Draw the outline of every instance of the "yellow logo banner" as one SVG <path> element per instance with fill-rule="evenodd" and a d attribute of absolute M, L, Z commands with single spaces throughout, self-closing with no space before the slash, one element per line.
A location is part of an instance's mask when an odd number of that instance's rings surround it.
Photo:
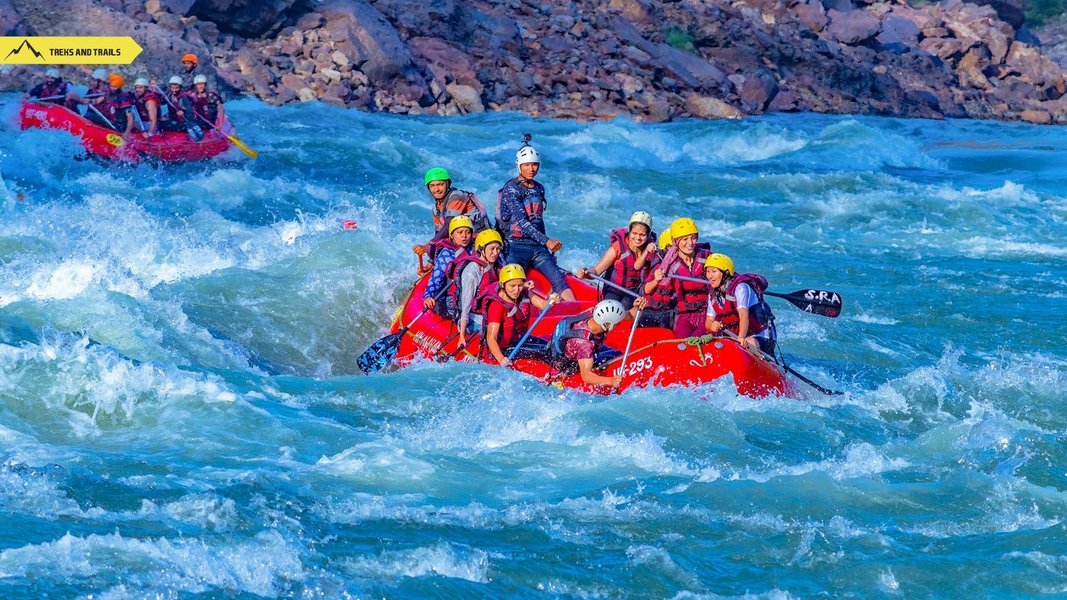
<path fill-rule="evenodd" d="M 131 37 L 74 36 L 54 37 L 41 36 L 33 37 L 10 37 L 0 37 L 0 64 L 47 65 L 78 64 L 86 65 L 103 64 L 113 65 L 120 64 L 130 64 L 143 50 Z"/>

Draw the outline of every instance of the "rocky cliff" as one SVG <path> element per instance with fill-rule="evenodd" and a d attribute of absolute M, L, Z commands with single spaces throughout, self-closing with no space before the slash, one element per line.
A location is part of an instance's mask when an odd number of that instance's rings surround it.
<path fill-rule="evenodd" d="M 516 110 L 534 115 L 582 119 L 608 119 L 620 115 L 656 122 L 683 117 L 722 118 L 776 111 L 808 111 L 936 118 L 955 117 L 1022 119 L 1039 123 L 1067 123 L 1067 86 L 1062 68 L 1042 53 L 1039 40 L 1022 28 L 1022 6 L 1012 0 L 988 0 L 986 6 L 954 0 L 915 6 L 896 1 L 844 0 L 579 0 L 547 3 L 537 0 L 222 0 L 0 0 L 0 34 L 133 35 L 146 51 L 125 74 L 167 76 L 177 68 L 180 54 L 194 51 L 221 88 L 251 94 L 275 104 L 316 100 L 369 110 L 408 114 L 460 114 L 490 110 Z M 32 70 L 7 67 L 0 74 L 0 86 L 23 86 Z M 82 78 L 89 68 L 70 68 L 67 76 Z"/>

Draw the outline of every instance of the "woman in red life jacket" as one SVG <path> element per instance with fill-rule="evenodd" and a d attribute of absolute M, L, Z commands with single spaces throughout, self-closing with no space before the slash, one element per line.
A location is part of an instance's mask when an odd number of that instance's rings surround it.
<path fill-rule="evenodd" d="M 134 107 L 137 112 L 141 122 L 146 129 L 143 133 L 145 138 L 155 135 L 159 130 L 160 98 L 155 92 L 148 89 L 149 83 L 147 79 L 143 78 L 139 78 L 135 81 L 134 88 Z"/>
<path fill-rule="evenodd" d="M 500 255 L 502 251 L 502 239 L 499 233 L 489 228 L 477 235 L 474 246 L 476 255 L 465 254 L 451 263 L 446 274 L 453 282 L 452 294 L 458 314 L 457 323 L 459 334 L 459 343 L 461 347 L 467 346 L 467 334 L 481 330 L 482 325 L 480 313 L 474 305 L 479 292 L 489 289 L 498 282 L 499 271 L 502 266 Z"/>
<path fill-rule="evenodd" d="M 473 235 L 473 226 L 469 218 L 461 216 L 453 219 L 449 226 L 449 238 L 434 243 L 438 247 L 430 279 L 424 291 L 424 309 L 434 309 L 437 303 L 436 297 L 445 285 L 451 284 L 447 277 L 448 267 L 451 262 L 465 254 L 470 254 L 470 248 Z M 452 307 L 445 306 L 437 312 L 443 316 L 450 316 Z"/>
<path fill-rule="evenodd" d="M 488 351 L 501 366 L 510 366 L 511 362 L 506 354 L 524 335 L 532 322 L 534 308 L 542 309 L 550 303 L 555 303 L 558 298 L 557 294 L 550 294 L 549 299 L 543 299 L 536 295 L 529 295 L 527 287 L 526 274 L 523 268 L 515 263 L 504 266 L 500 271 L 500 280 L 494 291 L 484 294 L 482 303 L 485 328 L 483 351 Z"/>
<path fill-rule="evenodd" d="M 630 218 L 628 228 L 612 230 L 610 234 L 610 246 L 596 265 L 590 269 L 582 268 L 577 271 L 578 278 L 585 278 L 590 273 L 597 276 L 604 276 L 615 284 L 640 294 L 642 285 L 652 271 L 659 264 L 659 256 L 656 248 L 655 235 L 652 231 L 652 218 L 646 211 L 636 211 Z M 619 301 L 627 311 L 633 306 L 634 297 L 609 286 L 605 286 L 602 291 L 602 298 Z"/>
<path fill-rule="evenodd" d="M 669 278 L 668 275 L 678 275 L 686 277 L 703 278 L 703 262 L 710 253 L 698 240 L 699 232 L 695 222 L 689 218 L 679 218 L 672 223 L 670 233 L 673 245 L 660 264 L 653 272 L 652 277 L 645 285 L 645 293 L 649 295 L 650 306 L 660 309 L 667 305 L 674 311 L 673 332 L 676 337 L 683 338 L 706 334 L 704 321 L 708 298 L 707 285 Z"/>
<path fill-rule="evenodd" d="M 705 262 L 705 274 L 712 288 L 705 326 L 710 333 L 718 333 L 725 328 L 735 334 L 742 345 L 755 350 L 760 350 L 769 355 L 773 355 L 776 343 L 773 313 L 764 299 L 763 293 L 767 286 L 767 280 L 762 276 L 750 273 L 736 274 L 733 261 L 727 255 L 716 253 L 710 255 Z"/>

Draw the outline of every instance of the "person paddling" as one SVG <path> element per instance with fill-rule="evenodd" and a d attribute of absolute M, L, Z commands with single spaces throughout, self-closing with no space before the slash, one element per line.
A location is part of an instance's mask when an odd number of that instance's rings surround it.
<path fill-rule="evenodd" d="M 438 247 L 431 275 L 424 292 L 424 308 L 433 309 L 437 306 L 436 296 L 448 282 L 446 274 L 448 266 L 458 257 L 465 254 L 470 254 L 470 248 L 473 235 L 473 226 L 469 218 L 461 216 L 452 219 L 449 228 L 449 238 L 435 243 Z M 442 302 L 442 306 L 437 308 L 437 314 L 451 318 L 455 306 L 448 306 L 446 302 Z"/>
<path fill-rule="evenodd" d="M 28 92 L 24 94 L 24 99 L 45 99 L 40 101 L 65 106 L 72 108 L 67 99 L 68 89 L 68 84 L 60 78 L 60 74 L 58 70 L 54 68 L 48 68 L 45 73 L 45 80 L 32 88 Z"/>
<path fill-rule="evenodd" d="M 138 78 L 135 82 L 133 99 L 134 103 L 134 107 L 147 130 L 142 132 L 145 138 L 149 138 L 159 132 L 160 98 L 155 92 L 150 90 L 148 80 L 144 78 Z"/>
<path fill-rule="evenodd" d="M 456 216 L 466 216 L 471 220 L 476 234 L 490 228 L 487 212 L 482 204 L 473 193 L 453 187 L 451 176 L 445 168 L 435 167 L 426 171 L 424 178 L 425 185 L 434 202 L 432 211 L 435 233 L 430 242 L 446 238 L 449 221 Z M 414 246 L 413 250 L 419 257 L 432 248 L 428 244 Z"/>
<path fill-rule="evenodd" d="M 667 275 L 677 275 L 700 278 L 703 274 L 703 264 L 710 251 L 698 242 L 699 232 L 695 222 L 689 218 L 679 218 L 672 223 L 670 230 L 672 245 L 660 265 L 653 272 L 645 287 L 645 293 L 649 295 L 650 306 L 655 317 L 662 318 L 664 312 L 673 309 L 673 334 L 680 339 L 705 334 L 704 317 L 708 301 L 707 287 L 698 283 L 672 279 Z"/>
<path fill-rule="evenodd" d="M 622 377 L 621 373 L 614 376 L 601 376 L 594 372 L 594 360 L 598 352 L 605 342 L 606 334 L 627 317 L 628 311 L 618 300 L 606 299 L 599 302 L 591 311 L 561 320 L 557 325 L 552 342 L 553 351 L 564 359 L 576 363 L 583 382 L 592 385 L 603 385 L 617 388 L 621 385 Z M 640 298 L 635 303 L 638 308 L 644 307 L 645 300 Z"/>
<path fill-rule="evenodd" d="M 776 343 L 776 333 L 773 314 L 763 295 L 768 285 L 767 280 L 761 275 L 750 273 L 736 274 L 733 261 L 725 254 L 713 253 L 704 262 L 705 274 L 712 288 L 705 324 L 707 331 L 718 334 L 725 328 L 736 335 L 740 344 L 773 356 Z"/>
<path fill-rule="evenodd" d="M 499 233 L 492 229 L 486 229 L 478 234 L 475 240 L 475 255 L 464 255 L 451 262 L 445 277 L 451 277 L 455 286 L 454 296 L 458 313 L 457 326 L 459 333 L 459 345 L 464 348 L 467 344 L 467 334 L 482 330 L 481 314 L 475 305 L 475 300 L 479 293 L 489 289 L 498 282 L 499 271 L 503 264 L 500 258 L 502 250 L 502 239 Z"/>
<path fill-rule="evenodd" d="M 128 136 L 133 130 L 134 125 L 133 108 L 133 102 L 130 94 L 122 89 L 125 82 L 124 76 L 113 73 L 108 76 L 108 91 L 94 111 L 90 110 L 86 116 L 92 121 L 103 126 L 111 128 L 121 132 L 123 136 Z"/>
<path fill-rule="evenodd" d="M 558 296 L 552 293 L 546 300 L 536 295 L 531 296 L 528 289 L 525 270 L 518 264 L 507 264 L 500 271 L 500 280 L 496 286 L 482 296 L 484 330 L 482 352 L 490 355 L 502 366 L 512 366 L 507 354 L 529 330 L 534 308 L 542 309 L 558 300 Z"/>
<path fill-rule="evenodd" d="M 612 230 L 609 235 L 610 245 L 598 263 L 590 269 L 581 268 L 576 273 L 579 278 L 585 278 L 590 274 L 597 276 L 604 276 L 616 285 L 637 293 L 641 293 L 642 284 L 659 262 L 655 235 L 652 231 L 652 219 L 650 214 L 644 211 L 637 211 L 630 217 L 628 228 Z M 606 285 L 602 291 L 602 299 L 610 299 L 618 301 L 628 310 L 634 305 L 634 296 Z"/>
<path fill-rule="evenodd" d="M 507 241 L 507 262 L 536 269 L 549 280 L 553 292 L 560 294 L 564 300 L 572 301 L 576 298 L 567 284 L 564 272 L 559 268 L 554 253 L 562 249 L 562 241 L 547 237 L 543 214 L 547 204 L 544 186 L 534 179 L 539 171 L 541 159 L 536 149 L 529 144 L 530 137 L 527 133 L 522 147 L 516 152 L 516 165 L 520 174 L 506 183 L 499 191 L 498 196 L 496 228 L 502 233 Z"/>
<path fill-rule="evenodd" d="M 221 97 L 217 92 L 207 89 L 207 76 L 197 74 L 194 78 L 194 89 L 186 94 L 191 101 L 192 115 L 186 115 L 186 118 L 199 119 L 210 129 L 221 129 L 225 119 L 225 112 Z"/>

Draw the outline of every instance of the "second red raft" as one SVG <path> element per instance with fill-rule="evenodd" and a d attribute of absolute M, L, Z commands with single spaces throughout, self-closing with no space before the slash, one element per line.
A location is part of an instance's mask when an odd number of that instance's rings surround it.
<path fill-rule="evenodd" d="M 117 132 L 94 123 L 77 113 L 61 105 L 36 101 L 23 102 L 19 115 L 21 128 L 57 129 L 69 132 L 76 137 L 88 153 L 104 158 L 133 163 L 144 161 L 173 162 L 183 162 L 209 159 L 226 152 L 233 145 L 223 133 L 212 130 L 206 131 L 202 140 L 194 141 L 185 132 L 161 132 L 147 139 L 139 134 L 124 137 Z"/>

